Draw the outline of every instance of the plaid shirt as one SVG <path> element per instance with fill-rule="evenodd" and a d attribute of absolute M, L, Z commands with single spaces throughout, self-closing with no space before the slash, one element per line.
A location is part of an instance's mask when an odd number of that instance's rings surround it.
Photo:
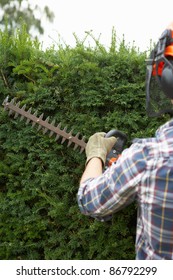
<path fill-rule="evenodd" d="M 154 138 L 150 138 L 137 140 L 128 149 L 124 150 L 118 161 L 109 168 L 100 176 L 96 178 L 92 178 L 87 180 L 80 185 L 78 193 L 78 202 L 80 209 L 83 214 L 106 220 L 111 214 L 118 211 L 132 202 L 136 200 L 138 204 L 137 229 L 136 238 L 136 259 L 173 259 L 173 119 L 159 128 L 156 133 Z"/>

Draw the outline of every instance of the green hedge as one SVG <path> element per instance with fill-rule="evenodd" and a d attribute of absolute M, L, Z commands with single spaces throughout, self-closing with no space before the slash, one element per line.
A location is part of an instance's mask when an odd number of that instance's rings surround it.
<path fill-rule="evenodd" d="M 0 259 L 94 259 L 135 259 L 134 249 L 136 218 L 136 205 L 134 204 L 114 215 L 112 221 L 103 223 L 81 215 L 77 204 L 76 197 L 79 181 L 85 166 L 85 155 L 66 147 L 66 142 L 62 145 L 53 138 L 44 135 L 35 128 L 9 116 L 1 105 L 0 110 L 0 219 Z M 53 47 L 43 52 L 38 41 L 32 41 L 24 27 L 14 35 L 9 36 L 7 31 L 0 32 L 0 104 L 8 94 L 11 100 L 14 97 L 29 109 L 31 107 L 38 110 L 38 117 L 44 111 L 44 119 L 48 116 L 69 129 L 73 128 L 75 133 L 79 132 L 87 137 L 98 131 L 108 131 L 112 128 L 116 128 L 125 132 L 129 137 L 128 146 L 134 137 L 141 137 L 152 136 L 159 125 L 165 121 L 166 117 L 158 119 L 148 119 L 145 110 L 145 53 L 141 53 L 134 47 L 127 46 L 123 40 L 117 45 L 115 33 L 113 32 L 111 47 L 107 49 L 96 40 L 95 47 L 88 47 L 77 39 L 75 48 L 59 45 L 58 50 Z"/>

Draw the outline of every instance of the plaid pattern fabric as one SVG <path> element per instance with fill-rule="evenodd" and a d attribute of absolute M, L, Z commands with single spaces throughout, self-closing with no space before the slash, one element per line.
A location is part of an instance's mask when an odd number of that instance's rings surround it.
<path fill-rule="evenodd" d="M 173 119 L 159 128 L 153 138 L 141 139 L 135 140 L 131 147 L 123 151 L 122 155 L 118 160 L 116 164 L 114 164 L 100 176 L 94 179 L 89 179 L 80 185 L 77 198 L 80 210 L 84 214 L 103 220 L 109 219 L 110 215 L 120 210 L 136 199 L 138 206 L 137 228 L 136 241 L 136 259 L 173 259 Z"/>

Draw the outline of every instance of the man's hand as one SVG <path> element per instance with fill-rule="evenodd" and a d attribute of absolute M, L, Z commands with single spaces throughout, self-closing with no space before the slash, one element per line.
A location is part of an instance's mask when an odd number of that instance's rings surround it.
<path fill-rule="evenodd" d="M 105 165 L 106 159 L 107 154 L 110 152 L 115 143 L 116 143 L 117 139 L 114 137 L 105 138 L 106 133 L 102 132 L 98 132 L 100 133 L 96 133 L 90 137 L 85 150 L 87 159 L 86 161 L 86 165 L 89 161 L 89 160 L 96 157 L 101 159 L 103 164 Z"/>

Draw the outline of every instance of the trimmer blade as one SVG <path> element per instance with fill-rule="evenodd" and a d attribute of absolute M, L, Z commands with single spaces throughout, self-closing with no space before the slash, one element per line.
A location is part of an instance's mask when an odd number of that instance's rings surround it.
<path fill-rule="evenodd" d="M 31 113 L 32 109 L 30 107 L 28 111 L 25 110 L 26 106 L 25 104 L 21 109 L 20 106 L 20 102 L 16 103 L 16 98 L 13 98 L 9 103 L 9 99 L 7 96 L 3 102 L 4 110 L 9 111 L 9 115 L 14 115 L 14 119 L 20 116 L 20 121 L 26 118 L 26 124 L 32 123 L 32 127 L 34 127 L 36 123 L 38 126 L 37 130 L 38 132 L 41 128 L 43 132 L 43 134 L 46 134 L 49 130 L 49 137 L 52 137 L 55 133 L 55 138 L 56 142 L 61 136 L 62 138 L 61 143 L 64 143 L 66 139 L 67 141 L 68 139 L 68 148 L 73 142 L 74 144 L 74 150 L 76 150 L 78 146 L 79 148 L 80 146 L 80 153 L 82 153 L 86 147 L 86 143 L 84 137 L 81 139 L 79 138 L 80 134 L 79 132 L 74 136 L 73 137 L 72 130 L 69 132 L 67 132 L 67 126 L 63 129 L 61 129 L 61 123 L 59 123 L 56 127 L 54 119 L 50 124 L 49 121 L 49 117 L 46 118 L 46 120 L 43 120 L 43 114 L 40 115 L 40 117 L 37 117 L 37 112 L 36 110 L 34 114 Z"/>

